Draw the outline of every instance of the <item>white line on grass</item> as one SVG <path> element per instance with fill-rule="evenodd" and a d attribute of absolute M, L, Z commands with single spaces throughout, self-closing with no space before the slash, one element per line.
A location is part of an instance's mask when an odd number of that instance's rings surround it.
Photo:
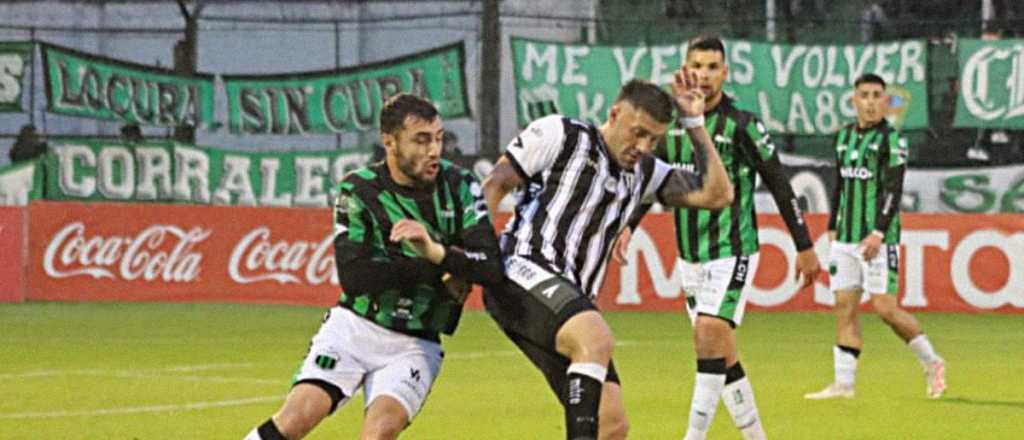
<path fill-rule="evenodd" d="M 281 400 L 284 396 L 264 396 L 229 400 L 160 405 L 116 408 L 89 410 L 69 411 L 29 412 L 0 414 L 0 419 L 52 418 L 109 415 L 115 415 L 183 411 L 246 405 L 277 401 Z"/>
<path fill-rule="evenodd" d="M 9 379 L 56 376 L 77 375 L 108 375 L 122 373 L 131 374 L 137 372 L 150 372 L 154 373 L 167 372 L 190 372 L 210 370 L 216 370 L 253 367 L 254 363 L 236 363 L 232 364 L 224 363 L 219 364 L 202 364 L 178 366 L 154 369 L 122 370 L 85 369 L 73 370 L 41 370 L 18 373 L 12 373 L 0 374 L 0 380 Z"/>
<path fill-rule="evenodd" d="M 202 364 L 170 367 L 159 369 L 127 370 L 44 370 L 20 373 L 0 374 L 0 379 L 79 375 L 103 376 L 123 378 L 151 378 L 174 379 L 190 381 L 235 382 L 281 384 L 279 379 L 240 378 L 217 376 L 181 376 L 162 373 L 186 372 L 251 367 L 252 363 L 240 364 Z M 279 395 L 218 401 L 130 407 L 72 411 L 68 410 L 43 412 L 0 413 L 0 419 L 53 418 L 132 414 L 194 410 L 254 404 L 281 400 L 284 396 Z M 447 358 L 460 360 L 492 357 L 516 356 L 521 353 L 517 350 L 488 350 L 484 351 L 451 353 Z M 621 340 L 616 342 L 617 346 L 655 345 L 663 341 L 647 341 Z"/>

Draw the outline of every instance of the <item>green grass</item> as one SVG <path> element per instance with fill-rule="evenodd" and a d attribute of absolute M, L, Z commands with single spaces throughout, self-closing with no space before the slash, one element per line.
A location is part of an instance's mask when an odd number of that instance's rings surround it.
<path fill-rule="evenodd" d="M 323 311 L 301 307 L 229 305 L 28 303 L 0 307 L 0 439 L 102 439 L 239 438 L 277 409 Z M 866 344 L 858 374 L 857 398 L 850 401 L 807 402 L 801 396 L 830 382 L 833 318 L 827 314 L 799 313 L 750 313 L 740 331 L 741 358 L 754 386 L 766 430 L 775 439 L 1021 439 L 1024 401 L 1024 318 L 1010 315 L 918 314 L 932 341 L 947 361 L 950 390 L 941 401 L 925 399 L 923 376 L 914 356 L 875 316 L 864 316 Z M 482 312 L 467 312 L 457 336 L 446 342 L 446 363 L 425 408 L 403 437 L 411 439 L 562 439 L 562 411 L 540 375 Z M 632 439 L 677 439 L 683 436 L 695 369 L 689 325 L 681 313 L 616 313 L 607 315 L 620 343 L 615 357 L 624 385 L 627 411 L 632 423 Z M 314 430 L 311 439 L 356 438 L 361 417 L 362 395 Z M 709 438 L 741 438 L 721 405 Z M 205 406 L 224 401 L 236 401 L 230 406 Z"/>

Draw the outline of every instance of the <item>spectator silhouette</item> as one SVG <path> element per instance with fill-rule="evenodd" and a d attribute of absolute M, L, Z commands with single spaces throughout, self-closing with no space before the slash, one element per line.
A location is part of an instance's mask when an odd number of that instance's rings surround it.
<path fill-rule="evenodd" d="M 14 163 L 31 160 L 44 155 L 48 150 L 48 146 L 33 124 L 26 124 L 21 128 L 9 153 L 10 161 Z"/>

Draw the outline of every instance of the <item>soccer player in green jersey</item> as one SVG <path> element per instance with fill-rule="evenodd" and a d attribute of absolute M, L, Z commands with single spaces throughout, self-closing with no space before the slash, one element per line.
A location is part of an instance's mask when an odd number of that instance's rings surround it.
<path fill-rule="evenodd" d="M 876 74 L 864 74 L 855 81 L 853 103 L 857 113 L 857 121 L 840 130 L 836 138 L 837 182 L 831 200 L 831 214 L 828 226 L 831 241 L 829 266 L 837 320 L 837 342 L 833 348 L 835 381 L 821 391 L 804 395 L 809 399 L 853 398 L 857 362 L 863 343 L 857 312 L 862 293 L 868 292 L 873 308 L 898 336 L 906 342 L 919 359 L 925 371 L 928 398 L 940 398 L 946 386 L 944 378 L 945 363 L 937 354 L 915 318 L 899 306 L 897 302 L 900 230 L 899 207 L 907 156 L 907 141 L 884 119 L 888 100 L 885 81 Z"/>
<path fill-rule="evenodd" d="M 442 364 L 443 354 L 439 335 L 454 333 L 470 283 L 493 285 L 504 279 L 498 245 L 478 181 L 468 172 L 440 158 L 444 130 L 436 108 L 426 100 L 410 94 L 399 94 L 388 99 L 381 110 L 380 125 L 386 160 L 351 173 L 340 182 L 334 217 L 334 244 L 338 279 L 344 290 L 337 306 L 329 311 L 293 381 L 293 386 L 282 408 L 273 417 L 249 433 L 245 440 L 300 439 L 363 387 L 365 398 L 365 415 L 360 439 L 394 439 L 411 421 L 423 405 Z"/>
<path fill-rule="evenodd" d="M 733 203 L 722 209 L 677 208 L 672 210 L 676 226 L 676 241 L 683 270 L 683 284 L 688 312 L 694 328 L 694 341 L 697 357 L 697 368 L 686 439 L 704 439 L 720 400 L 724 402 L 736 425 L 747 439 L 765 438 L 751 385 L 739 361 L 735 327 L 741 324 L 747 299 L 743 290 L 751 284 L 757 269 L 759 243 L 754 200 L 755 175 L 759 175 L 770 192 L 794 240 L 797 251 L 795 274 L 805 287 L 812 283 L 819 270 L 819 264 L 796 198 L 766 128 L 752 113 L 739 109 L 733 99 L 722 91 L 728 72 L 724 45 L 719 38 L 702 34 L 689 42 L 684 66 L 696 74 L 705 98 L 705 126 L 712 138 L 734 188 Z M 668 162 L 686 168 L 696 168 L 693 140 L 676 126 L 668 131 L 665 142 L 655 153 Z M 623 255 L 622 248 L 629 238 L 624 232 L 617 247 L 617 255 Z"/>

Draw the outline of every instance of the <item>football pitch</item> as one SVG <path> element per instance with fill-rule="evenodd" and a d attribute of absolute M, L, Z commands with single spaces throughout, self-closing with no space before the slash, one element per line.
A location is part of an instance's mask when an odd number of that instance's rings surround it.
<path fill-rule="evenodd" d="M 0 439 L 238 439 L 277 410 L 324 309 L 301 307 L 237 305 L 30 303 L 0 306 Z M 860 363 L 856 400 L 806 402 L 801 395 L 821 388 L 832 380 L 833 317 L 822 313 L 749 313 L 739 332 L 743 365 L 752 381 L 767 432 L 774 439 L 1019 439 L 1024 433 L 1024 317 L 1011 315 L 917 314 L 934 344 L 947 361 L 948 394 L 938 401 L 926 400 L 923 375 L 912 352 L 874 315 L 863 316 L 866 345 Z M 564 439 L 561 409 L 540 376 L 483 312 L 467 312 L 455 337 L 447 340 L 445 364 L 424 409 L 402 438 L 415 439 Z M 635 439 L 680 439 L 684 433 L 695 368 L 690 327 L 681 313 L 611 313 L 606 315 L 617 336 L 616 359 Z M 362 412 L 362 394 L 319 426 L 309 439 L 357 438 Z M 740 439 L 724 407 L 720 405 L 709 439 Z"/>

